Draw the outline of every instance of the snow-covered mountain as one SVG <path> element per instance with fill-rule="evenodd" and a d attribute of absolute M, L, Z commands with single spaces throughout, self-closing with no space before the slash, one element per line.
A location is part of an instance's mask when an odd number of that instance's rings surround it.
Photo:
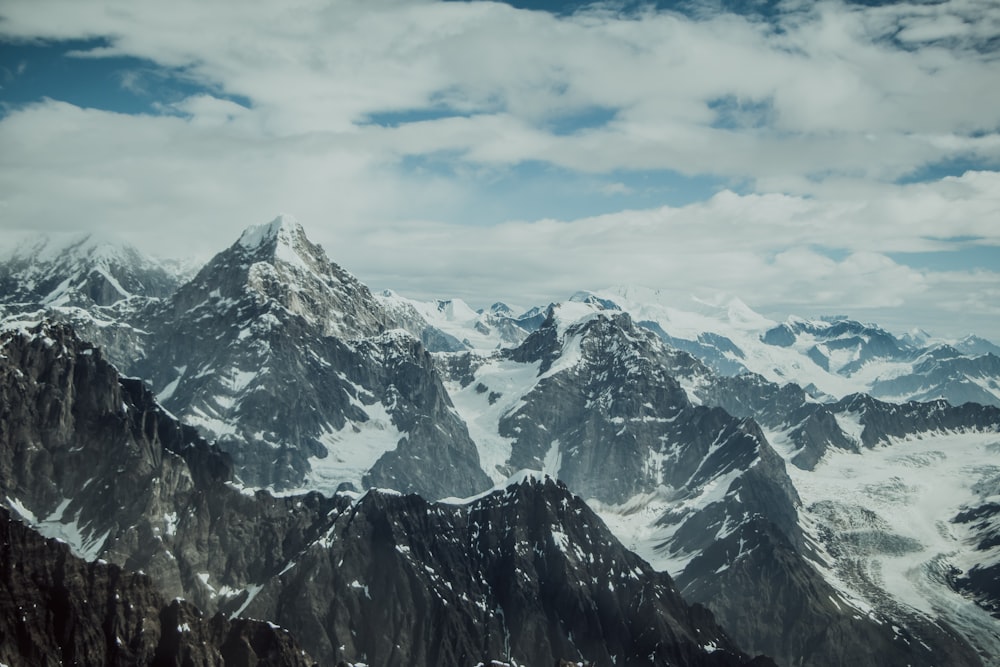
<path fill-rule="evenodd" d="M 722 299 L 718 303 L 696 299 L 679 306 L 666 300 L 658 291 L 635 287 L 620 287 L 601 291 L 577 293 L 572 300 L 600 302 L 605 308 L 627 311 L 635 321 L 659 334 L 670 346 L 691 353 L 719 373 L 731 376 L 750 371 L 778 384 L 794 382 L 822 400 L 836 400 L 855 393 L 865 393 L 891 401 L 944 399 L 955 405 L 970 402 L 1000 406 L 1000 358 L 993 343 L 971 335 L 960 341 L 941 341 L 924 334 L 896 336 L 875 325 L 864 324 L 841 316 L 811 321 L 793 316 L 780 323 L 759 315 L 737 298 Z"/>
<path fill-rule="evenodd" d="M 432 302 L 423 302 L 406 298 L 390 290 L 386 290 L 377 296 L 395 325 L 408 331 L 423 342 L 431 352 L 450 352 L 466 350 L 489 350 L 514 346 L 522 342 L 544 320 L 537 308 L 517 316 L 511 307 L 501 302 L 495 303 L 487 310 L 474 310 L 460 299 L 439 300 Z"/>
<path fill-rule="evenodd" d="M 974 335 L 953 341 L 934 338 L 922 330 L 896 336 L 875 325 L 865 324 L 843 317 L 809 320 L 793 316 L 780 323 L 758 314 L 736 297 L 713 302 L 695 298 L 681 305 L 670 301 L 657 290 L 631 286 L 576 293 L 568 300 L 591 303 L 605 309 L 627 311 L 636 322 L 658 334 L 670 346 L 690 353 L 719 373 L 732 376 L 750 371 L 778 384 L 794 382 L 822 400 L 835 400 L 854 393 L 866 393 L 891 401 L 944 399 L 955 405 L 970 402 L 1000 406 L 1000 347 Z M 474 311 L 460 300 L 413 301 L 389 291 L 379 296 L 397 325 L 408 330 L 434 352 L 473 350 L 484 352 L 494 349 L 514 347 L 541 324 L 546 309 L 536 307 L 516 317 L 501 304 L 489 311 Z"/>
<path fill-rule="evenodd" d="M 499 658 L 545 664 L 557 657 L 620 664 L 743 664 L 743 651 L 772 655 L 781 664 L 989 665 L 1000 652 L 1000 586 L 999 410 L 995 348 L 980 338 L 941 342 L 918 330 L 901 337 L 846 319 L 771 321 L 737 300 L 672 305 L 656 292 L 634 288 L 579 293 L 564 303 L 525 312 L 500 304 L 479 312 L 458 300 L 419 302 L 389 291 L 377 295 L 330 260 L 293 218 L 283 216 L 248 230 L 195 274 L 162 289 L 136 267 L 148 266 L 138 255 L 112 271 L 111 250 L 23 253 L 3 266 L 3 350 L 0 354 L 0 486 L 6 505 L 38 531 L 69 542 L 77 555 L 148 572 L 167 597 L 184 596 L 209 613 L 248 614 L 290 627 L 319 660 L 361 660 L 373 664 L 474 664 Z M 673 580 L 684 597 L 711 608 L 728 634 L 673 596 Z"/>
<path fill-rule="evenodd" d="M 520 346 L 488 355 L 449 355 L 441 362 L 450 376 L 455 405 L 469 425 L 487 471 L 496 478 L 517 467 L 532 467 L 558 477 L 586 497 L 623 541 L 656 566 L 673 574 L 686 595 L 710 607 L 742 644 L 787 664 L 883 664 L 889 654 L 913 664 L 963 664 L 976 656 L 969 638 L 955 638 L 950 624 L 966 620 L 963 615 L 924 615 L 925 606 L 915 607 L 896 589 L 845 585 L 839 573 L 844 563 L 831 557 L 823 540 L 830 528 L 810 494 L 804 503 L 797 487 L 811 491 L 809 472 L 785 470 L 796 454 L 788 433 L 773 433 L 776 450 L 751 415 L 733 415 L 712 405 L 712 397 L 725 395 L 730 382 L 685 353 L 667 348 L 653 333 L 634 324 L 630 316 L 598 300 L 586 299 L 553 307 L 546 322 Z M 829 420 L 813 419 L 822 432 L 810 434 L 823 462 L 842 450 L 854 457 L 889 438 L 926 437 L 946 430 L 976 431 L 978 440 L 998 437 L 1000 409 L 913 405 L 896 415 L 894 406 L 859 396 L 833 408 Z M 961 606 L 980 622 L 989 615 L 960 597 L 948 582 L 925 580 L 935 596 Z M 786 419 L 825 408 L 798 389 L 797 400 L 788 400 Z M 784 390 L 761 379 L 762 386 L 742 385 L 766 404 Z M 769 599 L 766 621 L 746 613 L 747 600 Z M 842 546 L 832 552 L 848 559 L 854 554 Z M 964 624 L 963 630 L 979 633 L 983 626 Z M 921 544 L 920 552 L 937 550 L 938 544 Z M 992 651 L 994 644 L 984 639 L 977 647 Z"/>
<path fill-rule="evenodd" d="M 40 306 L 110 306 L 121 300 L 136 296 L 160 297 L 170 295 L 178 285 L 179 277 L 164 264 L 148 258 L 129 245 L 101 239 L 88 233 L 62 236 L 43 236 L 23 242 L 6 257 L 0 257 L 0 302 L 7 304 L 34 304 Z"/>
<path fill-rule="evenodd" d="M 92 637 L 79 661 L 114 650 L 115 638 L 130 642 L 107 664 L 127 664 L 130 657 L 156 651 L 161 661 L 179 651 L 178 664 L 220 664 L 217 647 L 230 635 L 238 643 L 247 623 L 228 620 L 243 615 L 269 621 L 256 645 L 249 640 L 243 658 L 226 664 L 252 664 L 250 649 L 270 640 L 273 664 L 300 664 L 277 659 L 292 645 L 271 623 L 290 629 L 321 665 L 346 660 L 376 666 L 487 664 L 494 657 L 515 664 L 551 664 L 559 659 L 596 664 L 729 667 L 751 663 L 703 607 L 686 605 L 669 579 L 623 547 L 580 498 L 550 478 L 525 474 L 467 501 L 434 504 L 418 496 L 375 490 L 362 494 L 309 494 L 277 498 L 265 492 L 247 492 L 232 482 L 229 458 L 160 408 L 140 382 L 120 377 L 98 349 L 76 338 L 68 326 L 47 324 L 0 335 L 0 495 L 11 512 L 43 534 L 63 539 L 84 565 L 59 549 L 35 548 L 32 563 L 13 568 L 0 597 L 0 627 L 18 630 L 0 635 L 0 655 L 11 662 L 49 650 L 66 658 L 81 635 Z M 125 576 L 108 583 L 119 568 L 146 571 L 164 597 L 152 596 Z M 216 617 L 207 624 L 189 604 L 176 602 L 160 613 L 161 599 L 183 596 Z M 38 645 L 28 654 L 13 643 L 24 635 L 28 614 L 40 620 L 28 626 Z M 63 583 L 26 576 L 26 569 L 71 573 Z M 102 595 L 92 609 L 110 608 L 97 619 L 80 608 L 88 592 Z M 161 622 L 146 625 L 150 637 L 140 631 L 149 612 Z M 60 627 L 60 619 L 74 619 L 78 627 Z M 5 513 L 0 513 L 0 532 L 7 530 Z M 5 538 L 3 547 L 24 556 Z M 751 664 L 763 667 L 774 664 L 760 658 Z M 186 633 L 200 639 L 190 647 Z"/>
<path fill-rule="evenodd" d="M 358 490 L 377 485 L 436 497 L 477 492 L 489 486 L 463 423 L 455 416 L 428 354 L 407 332 L 388 328 L 389 318 L 365 285 L 328 259 L 322 248 L 310 242 L 300 224 L 285 215 L 268 224 L 249 228 L 231 247 L 215 256 L 199 273 L 154 311 L 143 325 L 153 338 L 132 371 L 150 382 L 162 404 L 232 454 L 240 476 L 246 484 L 280 489 L 316 489 L 331 493 L 341 487 Z"/>
<path fill-rule="evenodd" d="M 147 336 L 140 323 L 142 312 L 155 302 L 173 293 L 182 282 L 184 274 L 179 265 L 153 260 L 127 244 L 89 234 L 63 234 L 59 235 L 43 235 L 24 241 L 0 260 L 0 327 L 16 327 L 50 318 L 69 323 L 83 336 L 101 345 L 126 368 L 144 347 Z"/>

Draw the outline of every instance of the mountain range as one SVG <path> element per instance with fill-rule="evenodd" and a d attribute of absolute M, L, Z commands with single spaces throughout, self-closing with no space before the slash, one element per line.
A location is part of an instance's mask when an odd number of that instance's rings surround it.
<path fill-rule="evenodd" d="M 479 312 L 456 299 L 420 303 L 391 291 L 376 294 L 328 258 L 296 221 L 286 216 L 249 229 L 196 272 L 182 273 L 126 247 L 84 239 L 32 241 L 1 263 L 0 488 L 10 515 L 42 535 L 30 545 L 47 571 L 107 589 L 107 578 L 136 577 L 149 624 L 182 612 L 162 600 L 181 597 L 216 665 L 234 641 L 244 647 L 241 665 L 273 649 L 272 660 L 391 665 L 586 662 L 593 664 L 974 665 L 1000 662 L 1000 465 L 1000 362 L 994 344 L 975 337 L 945 342 L 918 331 L 902 336 L 845 318 L 768 320 L 737 300 L 673 307 L 654 291 L 631 287 L 579 293 L 564 302 L 522 310 L 499 303 Z M 63 588 L 24 585 L 6 602 L 0 661 L 17 663 L 18 611 L 30 600 L 52 607 Z M 44 655 L 85 655 L 62 621 L 35 628 Z M 73 628 L 97 624 L 87 650 L 111 656 L 105 610 L 90 619 L 78 602 Z M 180 665 L 183 642 L 168 647 L 151 635 L 133 653 Z M 241 618 L 261 618 L 287 633 L 242 624 Z"/>

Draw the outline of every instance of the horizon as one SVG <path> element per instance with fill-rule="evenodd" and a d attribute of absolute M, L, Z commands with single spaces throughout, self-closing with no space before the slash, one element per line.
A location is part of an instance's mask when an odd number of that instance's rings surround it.
<path fill-rule="evenodd" d="M 330 257 L 374 290 L 391 289 L 412 299 L 454 298 L 485 307 L 497 300 L 529 307 L 616 285 L 641 285 L 675 295 L 727 294 L 774 321 L 839 313 L 901 333 L 920 328 L 952 340 L 971 334 L 1000 341 L 1000 14 L 1000 7 L 986 2 L 759 2 L 554 3 L 405 0 L 373 2 L 298 0 L 293 11 L 264 3 L 180 4 L 164 8 L 112 0 L 82 4 L 62 0 L 0 7 L 0 245 L 32 232 L 87 231 L 125 240 L 150 256 L 203 261 L 235 241 L 243 230 L 289 210 Z"/>
<path fill-rule="evenodd" d="M 363 278 L 348 271 L 374 294 L 387 292 L 410 301 L 429 303 L 459 302 L 480 315 L 498 304 L 508 307 L 519 317 L 539 309 L 544 310 L 590 295 L 611 300 L 616 308 L 628 313 L 629 305 L 654 304 L 675 310 L 679 314 L 694 314 L 707 309 L 716 313 L 735 306 L 741 310 L 748 309 L 754 316 L 765 319 L 773 326 L 798 322 L 827 322 L 850 321 L 883 330 L 900 339 L 908 335 L 925 335 L 927 345 L 952 344 L 971 338 L 977 338 L 996 344 L 995 340 L 978 332 L 969 332 L 961 336 L 943 336 L 924 327 L 914 327 L 904 330 L 890 328 L 875 320 L 863 320 L 844 313 L 828 313 L 812 316 L 789 313 L 778 316 L 761 313 L 746 303 L 740 296 L 721 292 L 709 292 L 682 294 L 647 285 L 633 284 L 606 285 L 596 288 L 583 288 L 548 301 L 525 304 L 502 298 L 489 301 L 468 301 L 464 298 L 436 295 L 420 297 L 392 287 L 372 288 Z M 26 233 L 16 247 L 9 248 L 6 255 L 0 255 L 0 262 L 23 256 L 22 252 L 44 240 L 44 251 L 56 253 L 75 245 L 83 245 L 89 240 L 99 247 L 124 248 L 137 251 L 144 258 L 150 260 L 188 281 L 218 254 L 239 243 L 250 233 L 259 232 L 284 219 L 301 227 L 307 239 L 311 240 L 308 227 L 291 215 L 281 213 L 271 221 L 248 226 L 229 244 L 203 260 L 193 261 L 188 258 L 157 257 L 111 235 L 86 231 L 76 232 Z M 331 263 L 340 264 L 319 244 Z M 709 314 L 709 318 L 722 322 L 722 318 Z M 686 337 L 681 333 L 673 332 L 681 338 Z"/>

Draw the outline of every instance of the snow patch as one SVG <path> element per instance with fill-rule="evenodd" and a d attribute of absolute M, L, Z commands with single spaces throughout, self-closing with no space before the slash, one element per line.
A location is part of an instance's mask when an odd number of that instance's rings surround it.
<path fill-rule="evenodd" d="M 110 534 L 110 529 L 102 534 L 96 532 L 88 526 L 81 526 L 77 515 L 70 519 L 65 518 L 65 511 L 71 503 L 71 499 L 63 499 L 54 511 L 49 514 L 45 519 L 39 520 L 36 515 L 18 500 L 7 496 L 6 500 L 9 507 L 22 517 L 25 522 L 46 538 L 55 539 L 68 545 L 73 554 L 89 562 L 95 561 L 103 549 Z"/>
<path fill-rule="evenodd" d="M 514 439 L 502 437 L 498 434 L 500 420 L 506 416 L 515 413 L 523 403 L 522 398 L 537 384 L 540 362 L 525 364 L 509 361 L 490 359 L 476 370 L 474 380 L 464 388 L 458 382 L 446 382 L 446 387 L 458 414 L 468 426 L 470 435 L 477 446 L 481 467 L 494 483 L 504 482 L 508 478 L 507 465 L 510 458 Z"/>
<path fill-rule="evenodd" d="M 848 602 L 864 611 L 883 608 L 885 601 L 867 596 L 865 584 L 850 573 L 857 568 L 887 592 L 893 601 L 930 617 L 943 619 L 966 634 L 974 646 L 985 646 L 994 655 L 1000 655 L 1000 640 L 997 636 L 995 621 L 987 612 L 949 587 L 944 573 L 953 567 L 965 571 L 983 560 L 983 553 L 976 550 L 976 541 L 969 539 L 968 527 L 951 521 L 962 509 L 984 502 L 974 489 L 978 482 L 1000 475 L 1000 464 L 996 461 L 997 434 L 970 433 L 934 435 L 892 440 L 888 446 L 851 452 L 831 448 L 812 473 L 790 465 L 786 468 L 803 502 L 799 521 L 830 566 L 818 568 Z M 837 560 L 822 548 L 821 530 L 841 537 L 860 530 L 862 537 L 869 534 L 879 536 L 876 548 L 847 550 L 851 562 L 839 569 Z"/>

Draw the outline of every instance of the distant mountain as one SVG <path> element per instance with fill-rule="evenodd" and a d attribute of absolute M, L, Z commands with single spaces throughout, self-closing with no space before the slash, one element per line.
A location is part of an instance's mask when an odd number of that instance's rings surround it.
<path fill-rule="evenodd" d="M 422 302 L 405 298 L 388 289 L 377 296 L 395 326 L 405 329 L 421 340 L 431 352 L 454 352 L 468 350 L 488 350 L 514 346 L 522 342 L 541 322 L 536 313 L 530 312 L 517 316 L 510 307 L 502 303 L 496 303 L 488 310 L 475 311 L 461 299 L 439 300 L 432 302 Z"/>
<path fill-rule="evenodd" d="M 451 355 L 442 360 L 454 384 L 449 388 L 480 449 L 480 458 L 495 477 L 521 466 L 536 468 L 558 477 L 590 501 L 621 539 L 658 566 L 674 572 L 683 592 L 713 609 L 739 641 L 786 664 L 878 664 L 904 656 L 909 664 L 976 663 L 975 653 L 966 640 L 956 638 L 947 625 L 937 626 L 911 610 L 886 606 L 859 614 L 855 595 L 826 580 L 809 528 L 800 523 L 801 501 L 783 462 L 753 418 L 735 418 L 721 409 L 692 405 L 682 381 L 693 387 L 695 374 L 677 371 L 684 358 L 706 384 L 718 377 L 696 359 L 668 348 L 624 314 L 592 299 L 554 306 L 545 323 L 520 346 L 487 356 Z M 768 599 L 767 615 L 747 614 L 746 601 Z"/>
<path fill-rule="evenodd" d="M 8 257 L 0 258 L 0 302 L 7 304 L 31 304 L 39 306 L 72 306 L 86 308 L 92 306 L 109 306 L 134 296 L 161 297 L 171 294 L 179 283 L 179 278 L 163 264 L 146 257 L 131 246 L 102 240 L 92 235 L 74 235 L 61 237 L 42 236 L 19 245 Z"/>
<path fill-rule="evenodd" d="M 84 234 L 40 236 L 24 242 L 0 261 L 0 327 L 36 323 L 49 318 L 71 323 L 80 334 L 104 347 L 126 372 L 144 348 L 148 336 L 141 323 L 142 313 L 160 299 L 173 293 L 182 281 L 182 272 L 172 264 L 151 259 L 127 244 Z"/>
<path fill-rule="evenodd" d="M 897 402 L 944 399 L 957 406 L 968 401 L 1000 407 L 1000 359 L 993 344 L 972 335 L 951 345 L 922 333 L 897 337 L 879 327 L 841 317 L 813 320 L 791 317 L 779 324 L 756 313 L 737 298 L 715 304 L 693 299 L 684 310 L 665 302 L 657 291 L 633 287 L 620 287 L 602 291 L 577 293 L 572 299 L 580 301 L 592 300 L 603 308 L 628 312 L 634 320 L 656 333 L 670 346 L 690 353 L 718 373 L 729 376 L 750 372 L 776 384 L 796 383 L 819 400 L 833 401 L 858 392 Z"/>
<path fill-rule="evenodd" d="M 980 337 L 974 335 L 970 335 L 954 343 L 955 348 L 965 355 L 978 356 L 989 354 L 996 356 L 1000 356 L 1000 347 L 993 343 Z"/>

